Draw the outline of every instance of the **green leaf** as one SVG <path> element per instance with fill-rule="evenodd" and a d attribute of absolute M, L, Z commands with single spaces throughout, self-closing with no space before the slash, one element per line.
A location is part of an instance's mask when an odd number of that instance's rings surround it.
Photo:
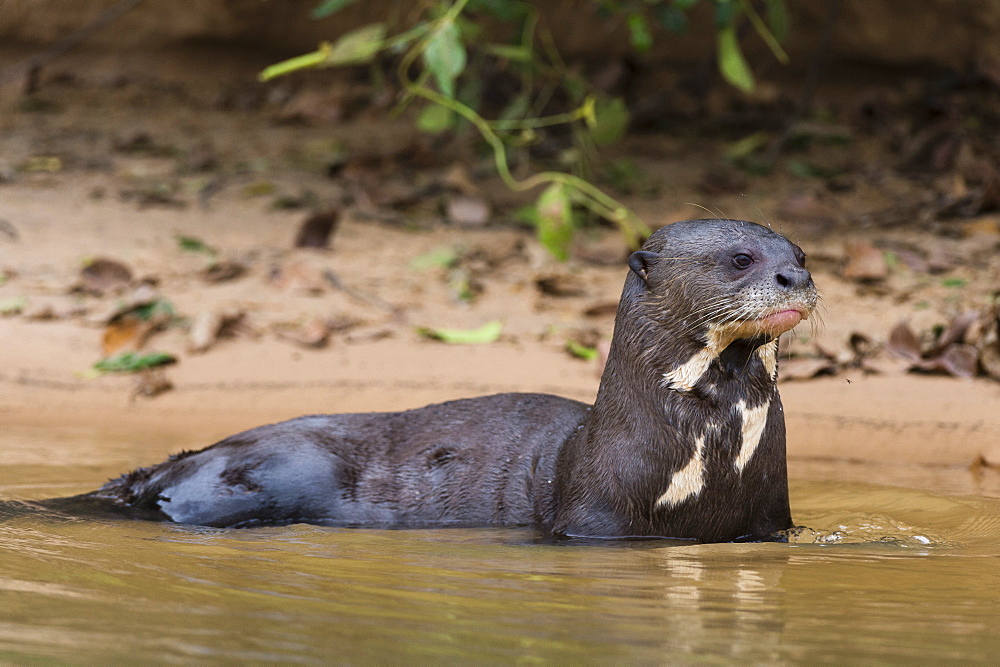
<path fill-rule="evenodd" d="M 824 167 L 808 162 L 794 160 L 790 160 L 786 165 L 787 171 L 798 177 L 807 178 L 828 179 L 842 174 L 844 170 Z"/>
<path fill-rule="evenodd" d="M 430 104 L 423 109 L 418 116 L 417 121 L 417 125 L 420 130 L 428 134 L 439 134 L 448 130 L 454 126 L 455 118 L 455 114 L 451 110 L 437 104 Z"/>
<path fill-rule="evenodd" d="M 470 19 L 461 14 L 455 18 L 454 22 L 459 31 L 461 41 L 477 44 L 483 40 L 482 36 L 485 28 L 482 22 Z"/>
<path fill-rule="evenodd" d="M 522 18 L 528 14 L 531 10 L 531 4 L 527 2 L 510 0 L 470 0 L 468 7 L 471 11 L 480 10 L 490 14 L 504 22 L 508 23 Z"/>
<path fill-rule="evenodd" d="M 623 99 L 619 97 L 613 98 L 601 98 L 596 101 L 594 107 L 594 121 L 590 126 L 590 132 L 592 140 L 599 145 L 609 144 L 621 138 L 627 130 L 630 117 L 627 107 Z"/>
<path fill-rule="evenodd" d="M 570 244 L 574 231 L 572 212 L 572 204 L 566 188 L 562 183 L 553 183 L 541 195 L 536 206 L 537 215 L 536 222 L 539 240 L 546 249 L 557 259 L 564 261 L 568 258 Z"/>
<path fill-rule="evenodd" d="M 327 66 L 334 66 L 369 63 L 383 46 L 386 33 L 386 27 L 384 23 L 375 23 L 355 29 L 343 35 L 330 49 L 322 63 Z"/>
<path fill-rule="evenodd" d="M 10 315 L 19 313 L 25 308 L 27 301 L 25 297 L 19 296 L 0 300 L 0 315 Z"/>
<path fill-rule="evenodd" d="M 683 11 L 685 11 L 691 8 L 701 0 L 674 0 L 674 6 Z"/>
<path fill-rule="evenodd" d="M 311 15 L 313 19 L 320 19 L 325 18 L 358 1 L 356 0 L 324 0 L 312 10 Z"/>
<path fill-rule="evenodd" d="M 135 352 L 126 352 L 115 356 L 103 359 L 95 363 L 93 367 L 97 371 L 105 373 L 118 372 L 135 372 L 158 366 L 174 363 L 177 359 L 173 355 L 161 352 L 142 354 Z"/>
<path fill-rule="evenodd" d="M 806 162 L 795 160 L 789 160 L 786 164 L 786 170 L 790 173 L 801 178 L 817 178 L 818 175 L 812 166 Z"/>
<path fill-rule="evenodd" d="M 474 286 L 465 272 L 461 270 L 452 271 L 452 277 L 449 283 L 449 288 L 453 294 L 459 301 L 470 302 L 475 299 L 476 293 Z"/>
<path fill-rule="evenodd" d="M 530 63 L 533 58 L 533 51 L 529 46 L 523 45 L 487 44 L 482 49 L 487 53 L 498 58 L 521 63 Z"/>
<path fill-rule="evenodd" d="M 571 339 L 567 341 L 566 346 L 567 351 L 574 356 L 587 361 L 592 361 L 597 359 L 599 354 L 597 349 L 583 345 L 574 340 Z"/>
<path fill-rule="evenodd" d="M 786 4 L 784 0 L 766 0 L 767 20 L 768 27 L 776 40 L 780 43 L 785 41 L 789 33 L 789 19 Z"/>
<path fill-rule="evenodd" d="M 417 332 L 423 336 L 451 344 L 485 344 L 495 342 L 500 336 L 504 325 L 499 319 L 488 323 L 476 329 L 467 330 L 418 327 Z"/>
<path fill-rule="evenodd" d="M 736 9 L 736 2 L 733 0 L 712 0 L 715 7 L 715 20 L 717 28 L 720 31 L 726 28 L 733 28 L 735 19 L 737 14 Z"/>
<path fill-rule="evenodd" d="M 430 251 L 415 258 L 409 264 L 410 269 L 418 271 L 422 271 L 434 268 L 449 268 L 457 264 L 459 257 L 459 253 L 452 247 L 443 246 Z"/>
<path fill-rule="evenodd" d="M 653 15 L 662 26 L 671 33 L 678 34 L 683 34 L 687 32 L 688 28 L 688 21 L 686 16 L 682 10 L 676 6 L 668 6 L 664 4 L 658 4 L 653 7 Z"/>
<path fill-rule="evenodd" d="M 208 254 L 214 256 L 217 252 L 201 240 L 195 237 L 181 235 L 177 235 L 176 238 L 179 249 L 183 251 Z"/>
<path fill-rule="evenodd" d="M 754 86 L 754 79 L 751 71 L 742 53 L 737 40 L 735 29 L 731 25 L 720 30 L 717 35 L 717 53 L 719 69 L 723 76 L 730 84 L 744 92 L 750 92 Z"/>
<path fill-rule="evenodd" d="M 616 160 L 609 161 L 604 167 L 604 176 L 612 187 L 621 192 L 634 193 L 639 190 L 645 175 L 635 162 L 627 158 L 621 158 Z"/>
<path fill-rule="evenodd" d="M 423 57 L 425 64 L 434 77 L 442 93 L 449 97 L 454 97 L 455 81 L 465 68 L 466 62 L 466 49 L 461 41 L 459 29 L 452 21 L 436 30 L 424 50 Z"/>
<path fill-rule="evenodd" d="M 630 40 L 633 47 L 640 53 L 645 53 L 649 51 L 653 44 L 653 39 L 644 16 L 638 13 L 632 13 L 627 18 L 627 23 L 630 33 Z"/>
<path fill-rule="evenodd" d="M 764 131 L 758 131 L 747 136 L 731 144 L 726 148 L 725 153 L 726 158 L 732 162 L 736 162 L 747 158 L 766 145 L 769 135 Z"/>
<path fill-rule="evenodd" d="M 134 308 L 131 312 L 139 319 L 145 321 L 151 320 L 157 317 L 161 316 L 168 320 L 174 317 L 176 313 L 175 309 L 169 301 L 162 299 L 158 299 L 150 303 Z"/>
<path fill-rule="evenodd" d="M 959 277 L 949 277 L 941 280 L 941 285 L 945 287 L 954 288 L 964 287 L 969 283 L 966 279 Z"/>

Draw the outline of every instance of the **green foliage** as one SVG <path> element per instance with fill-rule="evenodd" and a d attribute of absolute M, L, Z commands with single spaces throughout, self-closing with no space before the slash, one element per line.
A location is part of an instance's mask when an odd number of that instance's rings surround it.
<path fill-rule="evenodd" d="M 451 344 L 485 344 L 494 342 L 499 339 L 503 329 L 503 323 L 497 320 L 489 322 L 481 327 L 468 330 L 437 328 L 418 327 L 417 332 L 423 336 Z"/>
<path fill-rule="evenodd" d="M 417 119 L 417 125 L 420 130 L 428 134 L 440 134 L 453 128 L 455 124 L 456 118 L 455 114 L 449 109 L 442 106 L 432 105 L 424 108 L 420 113 Z"/>
<path fill-rule="evenodd" d="M 840 175 L 844 173 L 842 169 L 830 168 L 823 167 L 809 162 L 794 160 L 789 160 L 786 165 L 787 171 L 792 174 L 801 178 L 812 179 L 829 179 Z"/>
<path fill-rule="evenodd" d="M 168 353 L 156 352 L 141 354 L 137 352 L 126 352 L 121 354 L 98 361 L 93 366 L 94 370 L 103 373 L 126 373 L 142 371 L 154 367 L 174 363 L 177 358 Z"/>
<path fill-rule="evenodd" d="M 566 186 L 562 183 L 554 183 L 543 191 L 538 200 L 535 210 L 535 223 L 538 230 L 539 240 L 552 255 L 561 260 L 567 259 L 569 254 L 569 247 L 572 240 L 574 231 L 572 205 Z"/>
<path fill-rule="evenodd" d="M 627 131 L 630 115 L 624 100 L 618 97 L 610 98 L 601 97 L 596 100 L 594 106 L 593 120 L 589 123 L 590 135 L 595 144 L 601 145 L 612 144 L 621 138 Z"/>
<path fill-rule="evenodd" d="M 455 80 L 465 70 L 467 59 L 465 47 L 461 40 L 459 29 L 455 22 L 447 22 L 438 27 L 427 42 L 422 54 L 425 65 L 433 76 L 441 92 L 450 97 L 454 97 Z"/>
<path fill-rule="evenodd" d="M 152 320 L 155 318 L 161 318 L 168 321 L 172 319 L 176 316 L 176 312 L 173 306 L 169 301 L 162 299 L 158 299 L 150 303 L 138 306 L 131 311 L 138 319 L 145 321 Z"/>
<path fill-rule="evenodd" d="M 740 49 L 736 36 L 735 29 L 731 24 L 720 29 L 717 35 L 717 54 L 720 71 L 725 79 L 735 87 L 745 92 L 751 91 L 754 86 L 754 77 Z"/>
<path fill-rule="evenodd" d="M 571 339 L 567 341 L 566 346 L 567 351 L 574 356 L 587 361 L 595 361 L 599 356 L 599 351 L 595 348 L 586 346 L 574 340 Z"/>
<path fill-rule="evenodd" d="M 329 66 L 336 66 L 369 63 L 383 47 L 387 28 L 382 22 L 361 27 L 345 34 L 335 43 L 326 54 L 324 65 Z"/>
<path fill-rule="evenodd" d="M 576 225 L 575 209 L 582 209 L 617 224 L 629 244 L 635 246 L 648 229 L 633 213 L 583 177 L 596 159 L 597 147 L 613 143 L 626 133 L 630 117 L 624 99 L 593 95 L 581 76 L 565 67 L 552 35 L 539 26 L 539 16 L 533 4 L 519 0 L 430 0 L 409 16 L 418 18 L 410 28 L 391 36 L 386 23 L 376 23 L 351 31 L 333 43 L 324 43 L 315 51 L 268 67 L 259 75 L 262 81 L 307 68 L 372 63 L 380 52 L 398 57 L 397 74 L 406 94 L 403 105 L 419 98 L 429 103 L 415 116 L 418 129 L 433 135 L 471 126 L 482 136 L 492 152 L 498 174 L 510 188 L 519 192 L 544 187 L 533 209 L 524 215 L 537 229 L 540 242 L 554 255 L 565 260 Z M 716 50 L 719 70 L 726 81 L 743 91 L 753 90 L 754 78 L 737 39 L 737 26 L 746 19 L 781 62 L 787 59 L 779 44 L 788 33 L 788 20 L 784 0 L 765 0 L 766 19 L 760 17 L 750 0 L 593 0 L 602 13 L 622 16 L 633 48 L 642 54 L 655 46 L 655 26 L 677 34 L 688 29 L 688 13 L 700 5 L 713 9 L 717 28 Z M 522 180 L 514 179 L 508 160 L 509 147 L 524 147 L 545 138 L 544 128 L 559 124 L 571 124 L 575 147 L 563 152 L 570 172 L 542 171 Z M 491 59 L 502 69 L 520 78 L 521 86 L 495 120 L 486 120 L 480 110 L 483 87 L 481 71 Z M 513 28 L 507 43 L 491 42 L 485 27 L 487 18 L 499 20 Z M 313 17 L 326 19 L 357 0 L 321 0 L 313 10 Z M 548 116 L 538 115 L 554 98 L 570 110 Z"/>
<path fill-rule="evenodd" d="M 634 13 L 627 16 L 627 23 L 630 34 L 630 40 L 633 47 L 640 53 L 648 52 L 653 47 L 653 37 L 650 31 L 644 15 L 640 13 Z"/>
<path fill-rule="evenodd" d="M 766 0 L 767 18 L 768 27 L 776 40 L 780 43 L 784 42 L 787 38 L 790 30 L 790 24 L 786 6 L 784 0 Z"/>
<path fill-rule="evenodd" d="M 0 315 L 7 315 L 20 313 L 25 308 L 27 304 L 26 298 L 22 296 L 0 299 Z"/>
<path fill-rule="evenodd" d="M 409 267 L 413 270 L 418 271 L 425 271 L 434 268 L 450 268 L 456 265 L 459 260 L 459 253 L 455 248 L 444 246 L 430 251 L 413 259 L 410 263 Z"/>
<path fill-rule="evenodd" d="M 188 252 L 208 254 L 214 256 L 217 252 L 201 240 L 195 237 L 183 235 L 177 235 L 176 239 L 180 250 Z"/>
<path fill-rule="evenodd" d="M 324 0 L 312 10 L 312 18 L 319 19 L 325 18 L 358 1 L 356 0 Z"/>
<path fill-rule="evenodd" d="M 688 31 L 688 22 L 685 12 L 675 3 L 671 4 L 665 3 L 656 3 L 653 7 L 652 11 L 657 21 L 668 31 L 675 34 L 682 34 Z"/>

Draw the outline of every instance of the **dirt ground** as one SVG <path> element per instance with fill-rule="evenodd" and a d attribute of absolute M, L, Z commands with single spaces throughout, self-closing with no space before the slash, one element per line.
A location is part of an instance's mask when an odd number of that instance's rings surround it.
<path fill-rule="evenodd" d="M 250 426 L 307 413 L 401 409 L 452 398 L 502 391 L 543 391 L 590 401 L 598 389 L 599 361 L 578 359 L 565 351 L 568 339 L 599 347 L 612 335 L 613 311 L 625 273 L 626 248 L 612 229 L 583 231 L 568 263 L 555 262 L 512 217 L 521 200 L 504 190 L 466 147 L 415 136 L 408 120 L 387 121 L 386 102 L 373 110 L 350 79 L 311 77 L 262 89 L 252 80 L 265 58 L 191 51 L 125 59 L 90 53 L 46 70 L 39 90 L 27 97 L 16 82 L 0 86 L 0 311 L 0 419 L 7 427 L 45 427 L 109 433 L 175 434 L 192 448 Z M 892 174 L 873 178 L 887 159 L 885 145 L 862 138 L 826 153 L 852 166 L 848 186 L 782 172 L 711 191 L 705 180 L 723 164 L 726 144 L 703 134 L 649 133 L 628 137 L 614 152 L 640 167 L 644 186 L 624 199 L 652 227 L 714 213 L 769 223 L 803 246 L 823 298 L 822 326 L 798 333 L 787 353 L 817 360 L 816 345 L 827 352 L 827 375 L 782 383 L 791 457 L 967 466 L 1000 463 L 1000 381 L 905 373 L 905 363 L 884 352 L 862 367 L 853 362 L 849 338 L 860 332 L 877 348 L 899 320 L 924 333 L 969 309 L 986 309 L 1000 286 L 999 217 L 989 212 L 951 224 L 878 224 L 880 210 L 921 194 L 921 184 Z M 98 359 L 136 344 L 177 357 L 155 377 L 92 373 Z M 883 277 L 857 279 L 844 272 L 856 252 L 850 242 L 925 261 L 892 263 Z M 175 313 L 151 333 L 120 327 L 127 301 L 167 300 Z M 485 345 L 448 345 L 419 334 L 418 327 L 469 329 L 502 320 L 500 340 Z M 343 207 L 328 248 L 294 248 L 300 226 L 313 212 Z M 129 267 L 132 277 L 101 291 L 81 282 L 81 269 L 101 257 Z M 448 222 L 447 207 L 461 193 L 490 210 L 487 224 Z M 229 334 L 191 345 L 196 323 L 229 317 Z M 243 274 L 216 281 L 205 270 L 230 262 Z"/>

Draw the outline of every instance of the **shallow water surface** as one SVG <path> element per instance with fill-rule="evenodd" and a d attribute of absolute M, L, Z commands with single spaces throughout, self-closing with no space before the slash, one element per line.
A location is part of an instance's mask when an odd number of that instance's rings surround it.
<path fill-rule="evenodd" d="M 992 662 L 1000 652 L 1000 494 L 996 480 L 962 470 L 894 469 L 792 462 L 792 506 L 797 523 L 807 526 L 790 544 L 696 545 L 659 542 L 549 543 L 530 530 L 465 529 L 408 531 L 351 530 L 304 526 L 235 530 L 198 528 L 146 522 L 81 520 L 35 511 L 0 510 L 0 662 L 237 661 L 300 663 L 457 660 L 660 663 L 665 662 Z M 0 436 L 0 500 L 27 500 L 91 490 L 106 478 L 189 444 L 160 442 L 102 434 L 15 429 Z"/>

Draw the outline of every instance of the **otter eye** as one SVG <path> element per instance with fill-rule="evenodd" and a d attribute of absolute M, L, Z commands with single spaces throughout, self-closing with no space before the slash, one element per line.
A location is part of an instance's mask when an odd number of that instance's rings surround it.
<path fill-rule="evenodd" d="M 732 262 L 735 267 L 740 269 L 744 269 L 750 266 L 754 262 L 751 256 L 744 253 L 739 253 L 734 256 Z"/>

